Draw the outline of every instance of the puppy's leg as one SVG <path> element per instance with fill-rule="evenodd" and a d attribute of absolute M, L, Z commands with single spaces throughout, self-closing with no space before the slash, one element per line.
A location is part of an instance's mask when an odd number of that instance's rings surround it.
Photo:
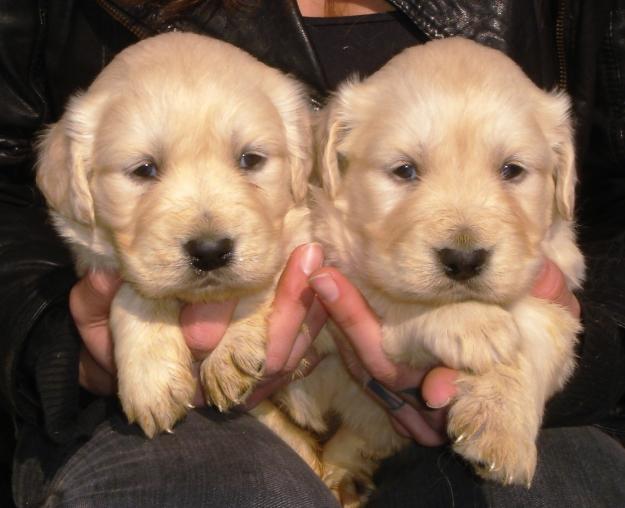
<path fill-rule="evenodd" d="M 335 495 L 343 507 L 350 508 L 357 508 L 363 506 L 374 487 L 372 476 L 379 463 L 372 456 L 362 453 L 369 448 L 366 441 L 349 427 L 344 424 L 324 446 L 322 455 L 323 469 L 322 479 Z"/>
<path fill-rule="evenodd" d="M 343 506 L 356 508 L 364 504 L 372 489 L 372 476 L 380 460 L 389 456 L 410 442 L 395 432 L 390 422 L 388 413 L 378 405 L 348 373 L 339 355 L 333 351 L 333 344 L 322 342 L 330 337 L 322 335 L 314 345 L 327 354 L 309 375 L 283 388 L 275 397 L 280 407 L 285 409 L 298 425 L 309 428 L 322 435 L 335 428 L 333 423 L 340 423 L 339 428 L 323 446 L 322 457 L 322 478 Z M 327 415 L 334 418 L 326 421 Z"/>
<path fill-rule="evenodd" d="M 244 401 L 261 378 L 264 370 L 267 327 L 266 312 L 261 312 L 249 318 L 231 324 L 217 347 L 201 364 L 201 379 L 207 401 L 221 411 L 226 411 Z"/>
<path fill-rule="evenodd" d="M 119 397 L 126 415 L 131 422 L 137 422 L 149 438 L 159 432 L 170 430 L 176 421 L 183 417 L 189 408 L 196 386 L 191 370 L 191 355 L 185 343 L 179 324 L 179 303 L 173 300 L 152 300 L 142 297 L 127 284 L 123 284 L 113 302 L 111 312 L 111 328 L 114 340 L 115 357 L 118 373 Z"/>
<path fill-rule="evenodd" d="M 291 447 L 308 465 L 319 477 L 322 474 L 318 448 L 316 441 L 311 434 L 293 424 L 285 414 L 275 406 L 272 402 L 265 400 L 249 412 L 255 417 L 269 428 Z"/>
<path fill-rule="evenodd" d="M 491 371 L 480 375 L 461 374 L 457 381 L 458 395 L 449 412 L 448 421 L 448 432 L 453 442 L 453 449 L 474 465 L 476 472 L 485 478 L 495 480 L 501 483 L 529 485 L 533 476 L 536 464 L 536 447 L 535 442 L 541 418 L 542 411 L 531 391 L 531 383 L 528 377 L 528 366 L 514 367 L 503 365 L 496 365 Z"/>
<path fill-rule="evenodd" d="M 397 361 L 409 363 L 416 367 L 423 367 L 423 349 L 429 353 L 448 367 L 479 373 L 487 370 L 497 363 L 510 363 L 520 347 L 520 335 L 517 325 L 509 312 L 499 306 L 477 302 L 461 302 L 425 310 L 407 323 L 396 326 L 384 324 L 384 348 L 389 357 Z"/>
<path fill-rule="evenodd" d="M 548 397 L 563 386 L 573 369 L 575 336 L 580 324 L 563 309 L 555 305 L 528 297 L 511 310 L 523 336 L 522 346 L 515 362 L 509 365 L 499 364 L 489 371 L 480 375 L 462 374 L 457 381 L 459 394 L 450 410 L 448 428 L 450 436 L 455 440 L 454 449 L 476 465 L 477 472 L 483 477 L 505 483 L 530 484 L 536 465 L 536 439 L 542 419 L 544 405 Z"/>

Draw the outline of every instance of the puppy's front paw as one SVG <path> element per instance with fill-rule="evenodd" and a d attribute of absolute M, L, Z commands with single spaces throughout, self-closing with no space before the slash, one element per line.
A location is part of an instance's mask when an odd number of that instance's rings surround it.
<path fill-rule="evenodd" d="M 172 351 L 168 356 L 167 351 L 158 351 L 150 358 L 140 359 L 119 369 L 119 397 L 124 411 L 129 421 L 137 423 L 149 438 L 163 431 L 170 432 L 176 422 L 185 415 L 191 406 L 191 402 L 196 388 L 196 382 L 192 374 L 189 362 L 177 357 Z"/>
<path fill-rule="evenodd" d="M 536 466 L 537 452 L 535 443 L 538 430 L 538 421 L 536 410 L 531 401 L 518 396 L 519 392 L 512 379 L 502 380 L 493 380 L 494 376 L 462 376 L 458 382 L 460 395 L 449 411 L 448 430 L 455 451 L 472 463 L 477 473 L 484 478 L 504 484 L 517 484 L 530 486 Z"/>
<path fill-rule="evenodd" d="M 228 410 L 244 401 L 261 378 L 264 370 L 264 355 L 260 355 L 258 351 L 251 348 L 236 348 L 234 344 L 225 344 L 223 339 L 221 344 L 201 364 L 201 380 L 207 402 L 223 412 Z"/>
<path fill-rule="evenodd" d="M 505 312 L 490 314 L 486 320 L 479 319 L 479 315 L 465 323 L 465 327 L 456 333 L 456 336 L 452 342 L 457 348 L 456 354 L 467 369 L 479 373 L 486 371 L 495 363 L 502 363 L 509 364 L 517 350 L 520 339 L 520 335 L 512 316 Z"/>
<path fill-rule="evenodd" d="M 444 364 L 452 368 L 479 373 L 487 371 L 495 364 L 511 364 L 518 350 L 520 341 L 520 333 L 511 314 L 498 306 L 472 302 L 446 305 L 420 316 L 416 333 L 421 338 L 426 349 Z"/>

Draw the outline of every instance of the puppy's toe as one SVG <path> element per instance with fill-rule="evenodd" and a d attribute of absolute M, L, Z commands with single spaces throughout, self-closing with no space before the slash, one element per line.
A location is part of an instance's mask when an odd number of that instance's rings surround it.
<path fill-rule="evenodd" d="M 499 319 L 492 319 L 484 323 L 477 322 L 476 326 L 467 328 L 458 342 L 462 348 L 462 355 L 466 356 L 466 363 L 469 370 L 478 373 L 486 372 L 496 363 L 510 364 L 517 353 L 520 336 L 515 324 L 507 315 Z"/>
<path fill-rule="evenodd" d="M 251 392 L 261 378 L 264 367 L 264 361 L 250 357 L 244 357 L 226 349 L 218 349 L 205 359 L 201 367 L 201 380 L 207 402 L 222 411 L 226 411 L 243 402 Z"/>
<path fill-rule="evenodd" d="M 176 422 L 185 416 L 190 406 L 196 387 L 196 383 L 189 368 L 182 365 L 170 365 L 157 376 L 153 376 L 144 370 L 141 382 L 136 380 L 131 384 L 120 377 L 119 397 L 128 420 L 137 423 L 148 437 L 153 437 L 157 434 L 164 431 L 171 432 Z"/>
<path fill-rule="evenodd" d="M 478 475 L 487 480 L 495 481 L 504 485 L 516 484 L 529 487 L 533 478 L 536 466 L 536 447 L 534 443 L 517 439 L 519 436 L 505 435 L 500 433 L 497 437 L 477 434 L 469 436 L 460 442 L 453 445 L 454 450 L 471 463 Z"/>
<path fill-rule="evenodd" d="M 538 429 L 537 419 L 531 416 L 536 411 L 531 407 L 523 407 L 522 400 L 516 400 L 513 390 L 502 391 L 500 397 L 495 396 L 491 391 L 485 391 L 481 385 L 487 383 L 474 376 L 475 383 L 468 389 L 467 377 L 461 384 L 463 391 L 451 408 L 448 421 L 448 431 L 455 451 L 473 464 L 477 473 L 484 478 L 504 484 L 530 485 L 536 466 L 537 455 L 535 442 Z"/>

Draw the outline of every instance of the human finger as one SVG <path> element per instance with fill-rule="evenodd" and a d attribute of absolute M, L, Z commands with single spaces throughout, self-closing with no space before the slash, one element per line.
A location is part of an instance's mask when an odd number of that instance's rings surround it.
<path fill-rule="evenodd" d="M 266 379 L 262 381 L 258 385 L 246 400 L 241 409 L 248 411 L 282 387 L 295 380 L 307 376 L 323 358 L 313 349 L 310 349 L 299 363 L 297 369 L 292 372 L 287 373 L 280 376 Z"/>
<path fill-rule="evenodd" d="M 388 388 L 395 391 L 419 385 L 424 374 L 404 365 L 395 364 L 387 357 L 382 348 L 382 330 L 377 317 L 358 290 L 335 268 L 327 267 L 314 273 L 308 282 L 321 300 L 333 321 L 340 329 L 349 343 L 349 348 L 338 339 L 337 345 L 353 375 L 362 381 L 366 374 L 380 382 Z M 350 348 L 354 352 L 365 372 L 359 371 L 349 354 Z"/>
<path fill-rule="evenodd" d="M 384 407 L 389 413 L 390 418 L 395 421 L 400 425 L 395 425 L 401 434 L 409 436 L 418 443 L 425 446 L 437 446 L 443 444 L 447 440 L 443 425 L 432 425 L 432 419 L 428 418 L 426 414 L 421 412 L 411 404 L 408 398 L 393 392 L 375 379 L 371 378 L 365 384 L 366 391 Z"/>
<path fill-rule="evenodd" d="M 94 359 L 86 348 L 82 346 L 79 356 L 79 365 L 78 369 L 79 375 L 79 385 L 91 393 L 102 396 L 108 396 L 114 394 L 116 390 L 116 378 L 99 365 Z"/>
<path fill-rule="evenodd" d="M 305 350 L 314 336 L 309 330 L 301 329 L 314 300 L 314 294 L 308 285 L 307 279 L 313 271 L 320 267 L 323 261 L 323 252 L 321 247 L 317 242 L 298 246 L 291 254 L 278 283 L 271 313 L 269 319 L 265 366 L 265 376 L 272 377 L 281 374 L 292 352 L 295 343 L 300 343 L 299 349 Z"/>
<path fill-rule="evenodd" d="M 251 394 L 246 400 L 243 409 L 249 410 L 287 384 L 295 380 L 307 376 L 319 362 L 322 358 L 311 345 L 317 335 L 325 323 L 327 316 L 323 305 L 315 298 L 302 326 L 302 333 L 298 334 L 288 358 L 280 373 L 269 376 L 265 375 Z"/>
<path fill-rule="evenodd" d="M 421 388 L 421 395 L 426 406 L 432 409 L 440 409 L 448 406 L 457 393 L 456 382 L 458 375 L 458 371 L 445 367 L 435 367 L 425 375 Z"/>
<path fill-rule="evenodd" d="M 75 284 L 70 293 L 69 301 L 70 311 L 85 346 L 95 361 L 108 372 L 112 374 L 116 373 L 113 351 L 113 345 L 108 326 L 111 303 L 122 281 L 116 273 L 103 271 L 90 271 L 79 282 Z"/>
<path fill-rule="evenodd" d="M 311 345 L 326 322 L 327 318 L 327 313 L 324 308 L 317 298 L 314 298 L 313 302 L 301 327 L 301 333 L 298 333 L 288 358 L 282 370 L 286 374 L 294 372 L 299 366 L 301 361 L 309 350 Z"/>

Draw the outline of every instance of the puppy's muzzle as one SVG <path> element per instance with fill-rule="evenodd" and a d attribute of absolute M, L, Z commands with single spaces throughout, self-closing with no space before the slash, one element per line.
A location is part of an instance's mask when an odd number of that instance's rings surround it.
<path fill-rule="evenodd" d="M 466 281 L 479 275 L 486 265 L 490 256 L 490 251 L 483 249 L 477 249 L 471 250 L 459 249 L 443 248 L 436 251 L 437 256 L 446 276 L 451 279 L 457 281 Z"/>
<path fill-rule="evenodd" d="M 202 271 L 211 271 L 228 265 L 232 260 L 234 253 L 234 242 L 231 238 L 225 237 L 218 238 L 206 237 L 202 237 L 189 240 L 184 244 L 184 248 L 190 260 L 191 265 L 196 269 Z"/>

